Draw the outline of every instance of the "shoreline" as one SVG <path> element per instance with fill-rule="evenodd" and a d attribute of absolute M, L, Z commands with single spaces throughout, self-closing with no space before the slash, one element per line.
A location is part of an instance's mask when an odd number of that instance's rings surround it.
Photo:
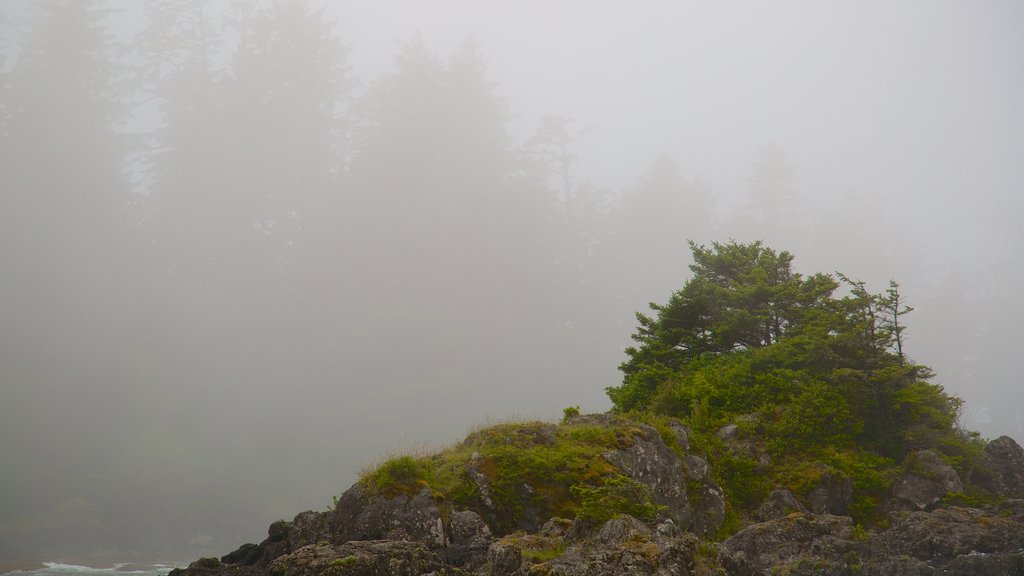
<path fill-rule="evenodd" d="M 68 566 L 75 566 L 98 570 L 107 570 L 126 573 L 155 571 L 158 566 L 181 566 L 181 563 L 159 561 L 149 562 L 132 561 L 113 563 L 98 559 L 94 558 L 58 558 L 51 560 L 42 561 L 26 559 L 0 559 L 0 576 L 14 572 L 29 572 L 47 568 L 47 564 L 56 564 Z M 167 571 L 173 569 L 168 567 Z"/>
<path fill-rule="evenodd" d="M 41 569 L 46 567 L 43 562 L 32 560 L 0 560 L 0 574 L 6 574 L 15 571 L 31 571 Z"/>

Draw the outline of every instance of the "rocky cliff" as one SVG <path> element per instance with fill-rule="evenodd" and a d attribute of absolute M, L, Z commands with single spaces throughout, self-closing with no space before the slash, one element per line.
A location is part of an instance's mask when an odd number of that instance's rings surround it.
<path fill-rule="evenodd" d="M 508 424 L 480 430 L 449 450 L 424 459 L 400 458 L 386 463 L 346 491 L 328 512 L 306 512 L 271 525 L 263 543 L 244 545 L 221 558 L 203 558 L 170 576 L 409 576 L 467 574 L 480 576 L 727 575 L 791 574 L 796 575 L 1024 575 L 1024 449 L 1006 436 L 990 442 L 966 479 L 933 450 L 913 452 L 890 483 L 871 524 L 857 523 L 849 514 L 852 489 L 850 480 L 832 471 L 815 476 L 813 484 L 798 493 L 779 485 L 748 515 L 735 513 L 706 453 L 691 444 L 690 431 L 678 421 L 666 420 L 656 426 L 605 415 L 570 417 L 560 425 L 540 423 Z M 734 426 L 718 431 L 731 451 L 757 452 L 756 444 L 738 437 Z"/>

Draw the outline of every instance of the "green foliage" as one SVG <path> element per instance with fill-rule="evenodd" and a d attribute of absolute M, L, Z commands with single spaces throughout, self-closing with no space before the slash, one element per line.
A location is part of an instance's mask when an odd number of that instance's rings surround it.
<path fill-rule="evenodd" d="M 412 494 L 417 492 L 427 484 L 427 476 L 429 472 L 424 463 L 408 455 L 389 459 L 361 479 L 363 483 L 371 493 L 389 496 L 395 496 L 401 494 Z"/>
<path fill-rule="evenodd" d="M 498 533 L 506 533 L 516 528 L 524 503 L 528 502 L 546 517 L 574 517 L 580 505 L 580 492 L 571 488 L 600 489 L 605 486 L 605 479 L 618 473 L 603 457 L 604 452 L 630 447 L 639 429 L 630 421 L 623 420 L 608 425 L 566 424 L 559 426 L 538 422 L 519 422 L 495 425 L 471 433 L 463 443 L 433 455 L 417 457 L 407 455 L 390 459 L 373 470 L 366 472 L 361 480 L 370 492 L 390 497 L 414 494 L 428 487 L 436 499 L 464 508 L 481 510 L 480 487 L 466 471 L 469 465 L 486 479 L 490 498 L 499 515 L 489 519 Z M 590 506 L 598 509 L 599 499 Z M 609 494 L 606 503 L 610 503 L 613 495 Z M 588 493 L 595 498 L 599 493 Z"/>
<path fill-rule="evenodd" d="M 732 242 L 705 247 L 691 243 L 693 277 L 664 304 L 651 304 L 652 315 L 637 314 L 638 326 L 633 338 L 638 344 L 625 350 L 630 358 L 619 367 L 625 375 L 620 386 L 607 389 L 616 412 L 651 411 L 687 420 L 694 429 L 706 430 L 754 412 L 768 415 L 762 431 L 775 455 L 815 453 L 826 447 L 841 451 L 859 445 L 878 455 L 898 460 L 911 451 L 931 446 L 966 463 L 975 451 L 955 427 L 961 401 L 928 380 L 933 376 L 929 368 L 907 361 L 904 349 L 904 317 L 909 311 L 894 281 L 882 295 L 869 292 L 863 283 L 839 274 L 804 276 L 792 270 L 792 254 L 772 250 L 758 242 L 747 244 Z"/>
<path fill-rule="evenodd" d="M 357 558 L 353 555 L 350 555 L 345 557 L 336 559 L 331 562 L 331 566 L 342 567 L 347 566 L 356 562 Z"/>
<path fill-rule="evenodd" d="M 570 406 L 563 409 L 563 422 L 567 422 L 570 418 L 576 417 L 580 415 L 580 411 L 579 406 Z"/>
<path fill-rule="evenodd" d="M 605 478 L 600 485 L 592 487 L 584 485 L 578 485 L 571 488 L 572 494 L 579 498 L 580 503 L 575 516 L 584 520 L 600 523 L 621 514 L 627 514 L 642 520 L 654 520 L 662 508 L 654 502 L 652 488 L 624 476 L 616 474 Z"/>
<path fill-rule="evenodd" d="M 542 563 L 547 562 L 563 554 L 566 549 L 566 543 L 563 541 L 557 541 L 546 547 L 540 548 L 524 548 L 521 552 L 522 557 L 534 563 Z"/>

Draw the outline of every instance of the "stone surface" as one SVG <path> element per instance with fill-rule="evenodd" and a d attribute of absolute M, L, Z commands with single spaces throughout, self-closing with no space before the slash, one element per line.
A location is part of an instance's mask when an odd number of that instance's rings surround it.
<path fill-rule="evenodd" d="M 988 442 L 983 452 L 981 465 L 976 471 L 972 479 L 981 486 L 1001 496 L 1012 498 L 1024 498 L 1024 449 L 1018 443 L 1008 436 L 1003 436 Z"/>
<path fill-rule="evenodd" d="M 938 504 L 947 493 L 963 491 L 963 483 L 953 468 L 943 460 L 935 450 L 922 450 L 910 454 L 905 463 L 906 473 L 893 485 L 892 492 L 896 507 L 914 510 L 927 510 Z"/>
<path fill-rule="evenodd" d="M 527 528 L 496 539 L 488 525 L 487 512 L 496 513 L 479 455 L 469 459 L 464 470 L 478 488 L 479 497 L 462 510 L 427 489 L 388 497 L 369 495 L 360 483 L 346 491 L 331 512 L 303 512 L 290 521 L 273 522 L 261 544 L 246 544 L 220 558 L 202 558 L 171 576 L 593 576 L 754 576 L 774 574 L 829 576 L 934 576 L 952 574 L 1024 576 L 1024 498 L 979 499 L 987 508 L 943 507 L 945 493 L 966 491 L 955 472 L 933 451 L 916 452 L 906 461 L 905 473 L 894 482 L 892 499 L 900 504 L 891 511 L 886 529 L 855 528 L 851 517 L 827 513 L 848 510 L 850 481 L 837 474 L 825 474 L 806 498 L 807 509 L 793 494 L 783 489 L 772 491 L 758 512 L 762 522 L 745 527 L 721 544 L 697 537 L 718 531 L 724 516 L 725 500 L 712 478 L 713 467 L 698 454 L 670 450 L 655 428 L 606 415 L 573 418 L 573 422 L 616 426 L 629 430 L 615 449 L 601 454 L 608 466 L 651 488 L 656 502 L 666 506 L 666 513 L 648 523 L 622 514 L 600 524 L 528 514 Z M 981 460 L 986 479 L 996 494 L 1016 494 L 1020 447 L 1010 439 L 990 442 Z M 763 449 L 757 437 L 734 434 L 726 448 L 754 457 Z M 531 442 L 554 441 L 553 426 L 530 426 Z M 522 505 L 535 497 L 531 485 L 518 486 Z M 673 430 L 681 446 L 688 431 L 678 425 Z"/>
<path fill-rule="evenodd" d="M 653 499 L 658 505 L 665 506 L 665 514 L 681 528 L 688 529 L 693 521 L 693 510 L 687 497 L 682 463 L 680 459 L 664 442 L 655 429 L 647 425 L 641 424 L 639 433 L 634 436 L 631 446 L 623 449 L 606 452 L 603 459 L 623 472 L 626 476 L 651 488 L 653 492 Z"/>
<path fill-rule="evenodd" d="M 819 481 L 818 485 L 807 495 L 808 507 L 812 513 L 820 514 L 846 515 L 852 499 L 853 484 L 850 479 L 835 473 L 826 473 Z"/>
<path fill-rule="evenodd" d="M 805 562 L 830 564 L 855 548 L 852 540 L 853 524 L 851 518 L 843 516 L 804 514 L 796 513 L 779 519 L 752 525 L 740 531 L 725 541 L 719 553 L 719 560 L 729 574 L 767 574 L 773 571 L 794 568 Z"/>
<path fill-rule="evenodd" d="M 758 514 L 758 518 L 762 521 L 776 520 L 795 512 L 804 513 L 808 511 L 797 499 L 791 491 L 784 489 L 775 489 L 769 495 L 759 509 Z"/>
<path fill-rule="evenodd" d="M 442 562 L 421 543 L 416 542 L 379 540 L 350 542 L 340 545 L 325 543 L 311 544 L 274 560 L 267 572 L 272 575 L 293 576 L 419 576 L 442 569 Z"/>

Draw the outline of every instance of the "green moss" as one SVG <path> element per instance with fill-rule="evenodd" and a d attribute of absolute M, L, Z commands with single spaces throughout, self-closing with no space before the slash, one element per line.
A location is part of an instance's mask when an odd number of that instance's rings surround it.
<path fill-rule="evenodd" d="M 361 479 L 370 493 L 391 497 L 403 494 L 413 494 L 419 492 L 424 486 L 428 485 L 429 468 L 421 461 L 410 456 L 399 456 L 386 461 Z"/>
<path fill-rule="evenodd" d="M 331 566 L 336 567 L 342 567 L 350 565 L 356 562 L 357 558 L 353 555 L 350 555 L 345 557 L 336 559 L 331 562 Z"/>
<path fill-rule="evenodd" d="M 522 557 L 533 563 L 542 563 L 547 562 L 565 553 L 566 545 L 564 541 L 559 541 L 546 547 L 537 549 L 527 548 L 521 550 Z"/>
<path fill-rule="evenodd" d="M 654 502 L 652 488 L 622 475 L 613 475 L 605 478 L 601 485 L 592 487 L 583 485 L 576 485 L 571 488 L 572 494 L 579 498 L 580 503 L 575 516 L 581 519 L 601 523 L 621 514 L 627 514 L 642 520 L 654 520 L 663 508 Z"/>
<path fill-rule="evenodd" d="M 435 499 L 457 507 L 482 511 L 480 488 L 468 471 L 484 476 L 497 518 L 490 517 L 491 527 L 499 533 L 506 533 L 515 528 L 525 504 L 529 504 L 545 516 L 575 517 L 581 503 L 580 494 L 570 488 L 601 489 L 608 478 L 618 473 L 603 457 L 604 452 L 631 447 L 641 429 L 627 419 L 599 425 L 582 423 L 557 426 L 540 422 L 517 422 L 494 425 L 471 433 L 463 443 L 429 456 L 417 457 L 406 455 L 391 459 L 363 475 L 362 482 L 371 493 L 391 497 L 402 494 L 412 495 L 427 487 L 432 490 Z"/>

